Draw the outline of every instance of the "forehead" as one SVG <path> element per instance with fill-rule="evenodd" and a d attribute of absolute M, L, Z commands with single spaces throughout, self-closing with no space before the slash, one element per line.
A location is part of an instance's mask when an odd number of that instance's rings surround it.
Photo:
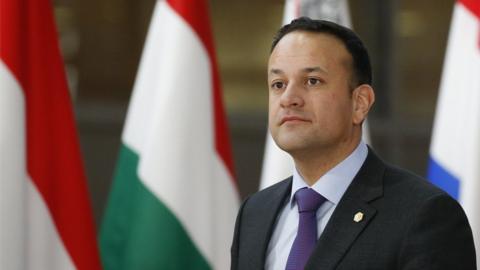
<path fill-rule="evenodd" d="M 342 41 L 333 35 L 328 33 L 322 33 L 302 31 L 295 31 L 285 35 L 277 44 L 270 56 L 269 61 L 269 67 L 280 68 L 284 66 L 292 67 L 297 64 L 304 65 L 324 65 L 332 67 L 332 66 L 340 64 L 350 67 L 352 62 L 352 58 Z"/>

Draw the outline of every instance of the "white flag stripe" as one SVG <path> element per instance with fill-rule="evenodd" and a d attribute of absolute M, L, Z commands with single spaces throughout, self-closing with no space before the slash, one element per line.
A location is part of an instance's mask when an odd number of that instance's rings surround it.
<path fill-rule="evenodd" d="M 286 0 L 285 3 L 282 26 L 283 25 L 285 25 L 291 22 L 294 18 L 298 17 L 299 13 L 299 9 L 300 1 L 302 0 Z"/>
<path fill-rule="evenodd" d="M 2 152 L 0 156 L 0 260 L 0 269 L 24 269 L 24 260 L 19 256 L 25 248 L 25 243 L 24 226 L 26 218 L 22 209 L 25 209 L 24 198 L 26 191 L 25 136 L 25 104 L 23 94 L 20 86 L 2 61 L 0 60 L 0 148 Z"/>
<path fill-rule="evenodd" d="M 33 269 L 47 270 L 56 269 L 75 269 L 71 260 L 59 236 L 47 206 L 26 172 L 25 131 L 25 105 L 23 91 L 15 78 L 1 60 L 0 62 L 0 113 L 0 148 L 2 152 L 0 158 L 0 269 L 22 269 L 26 270 Z"/>
<path fill-rule="evenodd" d="M 178 218 L 202 254 L 215 269 L 227 269 L 229 265 L 229 247 L 225 240 L 232 238 L 236 211 L 238 207 L 238 197 L 230 175 L 215 149 L 211 65 L 207 52 L 201 41 L 190 26 L 164 1 L 158 3 L 154 13 L 131 103 L 124 135 L 124 143 L 136 151 L 140 155 L 139 171 L 140 179 Z"/>
<path fill-rule="evenodd" d="M 76 269 L 70 256 L 67 252 L 62 240 L 61 240 L 56 227 L 53 222 L 53 219 L 45 202 L 30 177 L 27 182 L 26 198 L 22 198 L 27 202 L 28 211 L 26 211 L 28 217 L 26 234 L 24 233 L 27 239 L 26 250 L 23 254 L 27 254 L 27 258 L 20 258 L 24 261 L 26 266 L 24 269 L 33 270 L 50 270 L 54 269 L 65 270 Z"/>
<path fill-rule="evenodd" d="M 146 39 L 131 98 L 128 110 L 126 117 L 124 131 L 122 135 L 122 141 L 130 148 L 138 153 L 144 152 L 144 137 L 152 122 L 153 112 L 156 108 L 155 104 L 156 96 L 161 94 L 158 90 L 161 81 L 156 77 L 160 75 L 159 69 L 163 60 L 162 58 L 166 51 L 166 43 L 161 41 L 166 37 L 164 32 L 169 30 L 162 26 L 163 16 L 167 16 L 166 20 L 171 17 L 169 12 L 163 10 L 167 9 L 165 1 L 159 1 L 155 6 L 151 22 Z"/>

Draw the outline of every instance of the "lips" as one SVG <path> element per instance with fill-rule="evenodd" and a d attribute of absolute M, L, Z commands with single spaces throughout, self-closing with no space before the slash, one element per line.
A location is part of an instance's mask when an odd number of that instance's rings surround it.
<path fill-rule="evenodd" d="M 304 122 L 309 122 L 308 120 L 302 117 L 298 116 L 285 116 L 281 118 L 280 125 L 281 125 L 288 122 L 299 122 L 297 121 Z"/>

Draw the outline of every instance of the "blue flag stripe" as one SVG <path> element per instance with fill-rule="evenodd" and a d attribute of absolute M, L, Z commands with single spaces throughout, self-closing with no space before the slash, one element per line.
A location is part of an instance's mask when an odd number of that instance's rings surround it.
<path fill-rule="evenodd" d="M 441 188 L 449 194 L 454 198 L 458 200 L 459 196 L 459 189 L 460 181 L 439 164 L 432 158 L 429 159 L 428 174 L 428 178 L 432 183 Z"/>

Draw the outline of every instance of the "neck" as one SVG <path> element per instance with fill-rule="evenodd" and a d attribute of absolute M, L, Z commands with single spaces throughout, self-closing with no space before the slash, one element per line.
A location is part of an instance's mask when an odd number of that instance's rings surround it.
<path fill-rule="evenodd" d="M 302 153 L 292 154 L 293 160 L 294 158 L 296 168 L 306 183 L 310 186 L 314 185 L 322 176 L 341 162 L 351 154 L 356 148 L 360 142 L 360 138 L 358 138 L 333 147 L 326 147 L 313 151 L 309 151 L 306 153 Z"/>

